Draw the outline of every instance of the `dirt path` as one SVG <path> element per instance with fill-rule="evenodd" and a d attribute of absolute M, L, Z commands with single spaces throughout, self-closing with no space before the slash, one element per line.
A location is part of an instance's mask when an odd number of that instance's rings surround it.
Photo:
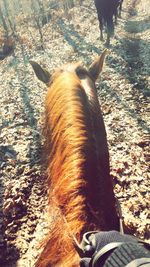
<path fill-rule="evenodd" d="M 125 222 L 134 228 L 135 233 L 144 238 L 149 240 L 149 222 L 148 218 L 149 200 L 149 163 L 150 159 L 149 155 L 150 149 L 149 145 L 150 135 L 150 124 L 148 106 L 149 106 L 150 84 L 150 64 L 148 59 L 150 51 L 150 34 L 149 9 L 147 1 L 126 1 L 122 14 L 122 18 L 116 30 L 116 36 L 119 40 L 112 47 L 110 62 L 110 66 L 112 66 L 112 72 L 108 67 L 108 73 L 110 81 L 107 82 L 107 78 L 104 73 L 104 93 L 100 95 L 103 99 L 107 97 L 107 105 L 109 102 L 109 108 L 110 114 L 105 115 L 105 122 L 108 128 L 108 136 L 112 137 L 109 139 L 112 164 L 112 173 L 116 182 L 116 194 L 121 201 Z M 106 87 L 108 95 L 106 97 Z M 103 110 L 105 111 L 105 106 Z"/>
<path fill-rule="evenodd" d="M 0 182 L 1 186 L 0 195 L 0 266 L 5 267 L 32 267 L 39 252 L 37 245 L 47 229 L 45 208 L 46 199 L 45 176 L 41 166 L 41 150 L 43 142 L 42 131 L 44 100 L 46 89 L 35 77 L 27 61 L 32 58 L 52 69 L 64 63 L 74 60 L 82 60 L 87 64 L 105 48 L 104 44 L 100 42 L 97 17 L 93 1 L 85 0 L 81 7 L 77 6 L 70 10 L 70 21 L 57 14 L 55 21 L 51 21 L 43 27 L 43 36 L 45 51 L 40 50 L 38 30 L 29 26 L 26 32 L 26 25 L 21 25 L 17 31 L 29 41 L 23 45 L 17 44 L 15 54 L 0 62 L 0 108 Z M 114 179 L 115 191 L 121 203 L 126 224 L 133 228 L 133 233 L 142 238 L 148 240 L 150 222 L 148 218 L 149 206 L 149 164 L 150 160 L 149 139 L 149 132 L 150 120 L 148 114 L 148 103 L 150 83 L 150 21 L 149 17 L 150 9 L 149 0 L 124 0 L 122 15 L 115 30 L 115 37 L 111 43 L 110 52 L 101 78 L 97 83 L 100 101 L 106 126 L 110 151 L 111 167 L 111 172 Z M 32 43 L 32 48 L 28 45 Z"/>

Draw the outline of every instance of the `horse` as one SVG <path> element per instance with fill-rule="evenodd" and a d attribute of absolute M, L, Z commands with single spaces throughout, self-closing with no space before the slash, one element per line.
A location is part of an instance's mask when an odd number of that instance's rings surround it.
<path fill-rule="evenodd" d="M 122 9 L 123 0 L 120 0 L 119 3 L 118 9 L 118 13 L 119 17 L 121 17 L 121 13 Z"/>
<path fill-rule="evenodd" d="M 50 209 L 50 217 L 53 218 L 50 223 L 50 228 L 44 241 L 43 245 L 43 249 L 36 263 L 35 267 L 79 267 L 79 256 L 76 249 L 76 242 L 80 243 L 83 235 L 86 231 L 101 230 L 118 230 L 118 216 L 116 211 L 112 180 L 110 175 L 109 154 L 105 127 L 98 99 L 95 83 L 102 69 L 103 64 L 106 54 L 105 50 L 100 57 L 95 59 L 88 70 L 82 66 L 81 62 L 77 62 L 64 65 L 57 70 L 51 75 L 47 70 L 42 68 L 37 62 L 30 61 L 37 77 L 48 86 L 48 90 L 45 102 L 45 129 L 47 168 L 47 176 L 49 192 L 48 195 L 48 201 Z"/>
<path fill-rule="evenodd" d="M 114 24 L 113 17 L 115 17 L 115 24 L 117 21 L 118 9 L 118 7 L 121 13 L 122 1 L 123 0 L 94 0 L 99 22 L 100 34 L 100 39 L 103 40 L 103 31 L 104 25 L 106 26 L 107 34 L 106 46 L 110 44 L 110 36 L 111 38 L 114 34 Z"/>

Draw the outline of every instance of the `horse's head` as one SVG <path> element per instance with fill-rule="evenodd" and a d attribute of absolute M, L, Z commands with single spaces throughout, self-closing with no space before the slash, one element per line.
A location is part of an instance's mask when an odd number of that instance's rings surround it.
<path fill-rule="evenodd" d="M 44 69 L 37 63 L 33 61 L 29 61 L 32 66 L 38 79 L 45 83 L 49 88 L 51 84 L 52 84 L 56 77 L 57 78 L 61 73 L 65 72 L 72 73 L 76 75 L 79 80 L 80 78 L 83 88 L 84 86 L 85 91 L 88 92 L 88 88 L 90 87 L 94 88 L 93 87 L 99 75 L 102 70 L 103 65 L 107 50 L 105 50 L 91 65 L 89 68 L 89 70 L 87 70 L 83 67 L 81 62 L 73 63 L 71 63 L 64 65 L 54 72 L 55 73 L 51 75 L 48 71 Z"/>

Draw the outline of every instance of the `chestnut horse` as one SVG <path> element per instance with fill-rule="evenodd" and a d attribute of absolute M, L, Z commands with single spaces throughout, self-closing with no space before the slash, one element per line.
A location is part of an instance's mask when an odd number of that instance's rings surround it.
<path fill-rule="evenodd" d="M 48 174 L 49 199 L 50 215 L 53 219 L 50 224 L 50 228 L 43 246 L 43 250 L 36 264 L 36 267 L 48 267 L 52 266 L 63 267 L 75 267 L 79 266 L 79 258 L 74 241 L 75 239 L 80 243 L 83 233 L 87 231 L 96 230 L 110 230 L 114 229 L 118 230 L 118 219 L 115 207 L 115 200 L 109 166 L 109 156 L 105 128 L 99 104 L 95 82 L 101 72 L 106 52 L 105 50 L 102 55 L 95 60 L 88 71 L 79 63 L 68 64 L 56 71 L 52 76 L 38 64 L 33 61 L 30 62 L 38 78 L 48 86 L 48 91 L 45 103 L 45 113 L 46 121 L 45 121 L 48 162 L 48 166 L 47 170 Z"/>

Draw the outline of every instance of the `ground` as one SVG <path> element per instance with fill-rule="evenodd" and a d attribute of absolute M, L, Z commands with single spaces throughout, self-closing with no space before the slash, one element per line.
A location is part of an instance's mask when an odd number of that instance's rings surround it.
<path fill-rule="evenodd" d="M 47 89 L 35 76 L 29 62 L 29 58 L 37 61 L 50 70 L 70 61 L 82 60 L 87 66 L 105 47 L 105 43 L 100 40 L 98 22 L 93 0 L 85 0 L 81 5 L 77 4 L 66 14 L 62 11 L 53 9 L 52 19 L 42 27 L 42 40 L 37 27 L 35 27 L 25 18 L 16 30 L 20 39 L 15 44 L 15 52 L 0 62 L 0 131 L 0 181 L 1 185 L 0 196 L 0 261 L 2 267 L 33 267 L 39 252 L 38 244 L 47 229 L 47 219 L 46 206 L 47 202 L 45 174 L 41 161 L 43 142 L 42 129 L 43 125 L 44 99 Z M 150 237 L 149 227 L 150 223 L 149 214 L 149 175 L 149 164 L 150 160 L 149 139 L 150 120 L 148 116 L 148 104 L 150 81 L 150 22 L 149 17 L 150 11 L 149 0 L 124 0 L 122 13 L 115 28 L 115 35 L 111 42 L 102 75 L 97 84 L 99 99 L 106 127 L 110 154 L 111 170 L 115 193 L 120 202 L 125 224 L 131 228 L 134 235 L 146 240 Z"/>

